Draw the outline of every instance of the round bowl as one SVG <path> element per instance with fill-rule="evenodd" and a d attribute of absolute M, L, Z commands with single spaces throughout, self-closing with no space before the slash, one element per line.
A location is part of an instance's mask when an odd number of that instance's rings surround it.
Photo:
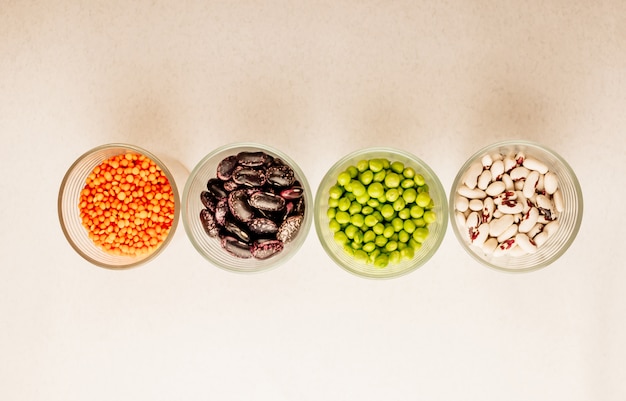
<path fill-rule="evenodd" d="M 185 186 L 182 199 L 183 206 L 182 213 L 185 230 L 193 246 L 203 257 L 216 266 L 231 272 L 246 273 L 262 272 L 276 267 L 286 262 L 298 251 L 306 239 L 311 223 L 313 211 L 312 204 L 312 194 L 307 180 L 301 169 L 291 158 L 281 151 L 265 145 L 256 143 L 233 143 L 221 147 L 206 155 L 193 169 Z M 262 152 L 290 167 L 296 179 L 303 191 L 300 200 L 286 201 L 293 204 L 303 201 L 304 209 L 300 225 L 294 236 L 284 242 L 282 250 L 266 258 L 234 256 L 223 248 L 221 240 L 223 228 L 218 236 L 210 236 L 205 229 L 200 217 L 200 213 L 207 208 L 201 198 L 202 191 L 207 191 L 208 180 L 217 178 L 217 168 L 221 161 L 228 157 L 237 155 L 243 152 Z M 236 222 L 239 226 L 250 232 L 249 227 L 245 227 L 247 223 Z M 250 241 L 253 245 L 255 234 L 250 234 Z M 260 217 L 260 212 L 256 209 L 254 217 Z M 227 218 L 235 221 L 230 211 Z M 240 185 L 237 189 L 246 188 L 246 185 Z M 266 166 L 261 169 L 268 172 Z"/>
<path fill-rule="evenodd" d="M 111 269 L 124 269 L 141 265 L 153 259 L 164 250 L 172 238 L 178 224 L 180 204 L 179 195 L 174 177 L 163 163 L 156 156 L 141 148 L 133 145 L 118 143 L 113 143 L 97 147 L 86 152 L 73 163 L 63 178 L 58 195 L 58 214 L 62 230 L 69 243 L 78 254 L 91 263 L 98 266 Z M 149 251 L 138 255 L 113 254 L 102 249 L 90 238 L 88 229 L 82 224 L 81 213 L 79 206 L 82 192 L 86 185 L 86 181 L 96 167 L 114 156 L 133 154 L 142 155 L 153 161 L 156 165 L 162 171 L 169 182 L 174 198 L 174 215 L 167 236 Z"/>
<path fill-rule="evenodd" d="M 347 271 L 360 277 L 375 279 L 382 279 L 398 277 L 409 273 L 423 265 L 433 256 L 439 247 L 445 235 L 448 220 L 447 197 L 438 177 L 427 164 L 414 155 L 397 149 L 380 147 L 359 150 L 347 155 L 335 163 L 324 176 L 318 188 L 315 201 L 315 225 L 318 237 L 323 248 L 335 263 Z M 328 215 L 330 191 L 338 182 L 338 176 L 351 166 L 356 166 L 360 160 L 385 159 L 391 163 L 400 161 L 406 167 L 412 167 L 416 173 L 422 175 L 429 189 L 429 194 L 434 204 L 433 211 L 437 218 L 428 225 L 429 234 L 419 249 L 416 249 L 412 258 L 402 258 L 396 263 L 389 262 L 385 267 L 378 267 L 370 261 L 364 261 L 358 260 L 347 252 L 342 245 L 335 241 L 334 233 L 329 226 L 331 219 Z"/>
<path fill-rule="evenodd" d="M 574 240 L 579 230 L 583 214 L 583 200 L 580 185 L 574 172 L 570 166 L 560 155 L 540 144 L 522 140 L 509 140 L 495 143 L 481 149 L 471 156 L 460 169 L 451 187 L 449 205 L 452 227 L 457 239 L 470 256 L 485 266 L 507 272 L 529 272 L 548 266 L 565 253 Z M 492 240 L 492 244 L 498 243 L 500 249 L 485 251 L 485 247 L 471 244 L 469 229 L 460 216 L 456 204 L 459 188 L 463 187 L 467 171 L 473 166 L 484 165 L 483 160 L 489 166 L 489 159 L 496 160 L 500 155 L 516 161 L 515 167 L 519 167 L 522 161 L 528 159 L 538 160 L 551 172 L 555 174 L 558 180 L 558 189 L 562 195 L 561 212 L 555 210 L 555 201 L 552 195 L 543 191 L 541 185 L 536 187 L 534 196 L 541 195 L 548 196 L 551 202 L 550 217 L 558 222 L 558 229 L 543 233 L 541 244 L 536 236 L 545 225 L 537 225 L 526 235 L 536 247 L 529 253 L 523 251 L 521 246 L 517 246 L 517 233 L 510 239 L 508 244 Z M 514 219 L 519 224 L 527 218 L 528 209 L 537 205 L 535 200 L 521 201 L 529 206 Z M 490 218 L 496 217 L 484 217 L 481 223 L 485 223 Z M 522 229 L 518 227 L 518 231 L 526 232 L 527 228 Z M 505 169 L 511 172 L 510 163 Z M 488 240 L 493 235 L 489 230 Z M 525 183 L 525 179 L 520 179 L 521 184 Z M 484 171 L 492 168 L 482 167 Z M 523 189 L 516 193 L 524 193 Z M 542 222 L 548 223 L 549 219 Z"/>

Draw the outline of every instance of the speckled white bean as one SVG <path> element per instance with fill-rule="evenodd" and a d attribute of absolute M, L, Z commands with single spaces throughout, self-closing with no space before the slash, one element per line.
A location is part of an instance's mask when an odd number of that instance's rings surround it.
<path fill-rule="evenodd" d="M 518 232 L 518 227 L 516 224 L 512 224 L 514 225 L 509 226 L 503 233 L 498 236 L 497 237 L 498 242 L 501 243 L 515 236 Z"/>
<path fill-rule="evenodd" d="M 491 174 L 490 170 L 484 170 L 478 178 L 477 185 L 478 189 L 484 190 L 488 187 L 491 182 Z"/>
<path fill-rule="evenodd" d="M 521 213 L 523 210 L 523 205 L 520 203 L 516 201 L 511 201 L 504 204 L 502 204 L 498 205 L 498 211 L 499 209 L 502 213 L 514 215 L 513 214 Z"/>
<path fill-rule="evenodd" d="M 480 225 L 481 219 L 478 213 L 476 212 L 471 212 L 468 216 L 465 223 L 465 227 L 468 229 L 472 228 L 476 228 Z"/>
<path fill-rule="evenodd" d="M 505 184 L 501 181 L 496 181 L 492 183 L 485 189 L 486 194 L 491 197 L 494 197 L 504 192 L 506 188 Z"/>
<path fill-rule="evenodd" d="M 469 199 L 483 199 L 487 196 L 485 192 L 484 191 L 477 188 L 470 188 L 465 185 L 463 185 L 458 189 L 457 193 L 460 195 Z"/>
<path fill-rule="evenodd" d="M 531 197 L 535 192 L 536 187 L 539 180 L 540 174 L 536 171 L 532 170 L 528 175 L 524 183 L 523 190 L 523 195 L 527 198 Z"/>
<path fill-rule="evenodd" d="M 562 193 L 560 189 L 558 189 L 554 192 L 553 196 L 553 200 L 555 207 L 556 211 L 560 213 L 564 211 L 564 202 Z"/>
<path fill-rule="evenodd" d="M 475 237 L 471 240 L 472 244 L 476 246 L 482 247 L 482 246 L 489 236 L 489 225 L 485 223 L 482 223 L 477 229 L 475 233 Z"/>
<path fill-rule="evenodd" d="M 544 179 L 544 188 L 547 194 L 552 195 L 555 193 L 558 188 L 558 179 L 556 174 L 552 172 L 549 172 L 545 174 Z"/>
<path fill-rule="evenodd" d="M 508 174 L 503 174 L 502 177 L 502 181 L 505 185 L 505 190 L 508 191 L 513 191 L 514 189 L 514 182 Z"/>
<path fill-rule="evenodd" d="M 479 199 L 473 199 L 469 201 L 469 205 L 468 206 L 470 210 L 478 212 L 478 211 L 482 211 L 483 207 L 483 201 Z"/>
<path fill-rule="evenodd" d="M 517 162 L 511 157 L 505 157 L 503 160 L 504 171 L 507 173 L 508 173 L 517 166 Z"/>
<path fill-rule="evenodd" d="M 514 224 L 514 217 L 511 215 L 504 215 L 499 218 L 494 218 L 489 224 L 490 232 L 490 236 L 497 237 L 503 233 L 511 226 Z"/>
<path fill-rule="evenodd" d="M 541 174 L 546 174 L 548 171 L 548 166 L 542 162 L 534 158 L 528 157 L 523 160 L 522 165 L 528 169 L 537 171 Z"/>
<path fill-rule="evenodd" d="M 519 191 L 523 190 L 525 182 L 525 180 L 519 180 L 514 182 L 514 189 L 518 191 Z"/>
<path fill-rule="evenodd" d="M 468 210 L 469 204 L 469 203 L 468 199 L 462 196 L 458 195 L 455 198 L 455 208 L 457 211 L 464 212 Z"/>
<path fill-rule="evenodd" d="M 500 180 L 501 176 L 504 172 L 504 164 L 502 160 L 495 160 L 490 169 L 492 177 L 492 181 Z"/>
<path fill-rule="evenodd" d="M 526 233 L 530 238 L 534 238 L 537 235 L 543 231 L 544 224 L 537 223 Z"/>
<path fill-rule="evenodd" d="M 482 221 L 486 223 L 488 223 L 492 220 L 495 209 L 495 204 L 492 198 L 488 197 L 483 201 L 482 217 Z"/>
<path fill-rule="evenodd" d="M 487 154 L 488 155 L 484 155 L 481 159 L 482 166 L 487 169 L 490 168 L 493 162 L 491 155 Z"/>
<path fill-rule="evenodd" d="M 532 254 L 536 252 L 537 250 L 537 246 L 533 242 L 526 234 L 522 233 L 518 233 L 515 238 L 517 246 L 521 248 L 527 253 Z"/>
<path fill-rule="evenodd" d="M 549 210 L 553 209 L 553 205 L 551 199 L 548 197 L 544 195 L 537 195 L 536 200 L 536 204 L 538 208 L 546 209 Z"/>
<path fill-rule="evenodd" d="M 470 189 L 476 188 L 478 178 L 483 171 L 483 167 L 480 162 L 476 162 L 469 166 L 469 167 L 465 174 L 463 179 L 463 183 Z"/>
<path fill-rule="evenodd" d="M 518 229 L 520 233 L 526 233 L 530 232 L 537 223 L 539 215 L 538 208 L 532 207 L 524 217 L 520 223 Z"/>
<path fill-rule="evenodd" d="M 511 178 L 513 181 L 517 181 L 522 180 L 527 178 L 530 172 L 530 170 L 522 166 L 521 166 L 514 168 L 509 174 Z"/>

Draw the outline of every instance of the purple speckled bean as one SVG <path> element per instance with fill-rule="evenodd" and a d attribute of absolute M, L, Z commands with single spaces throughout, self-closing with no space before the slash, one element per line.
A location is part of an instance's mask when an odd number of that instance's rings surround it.
<path fill-rule="evenodd" d="M 252 245 L 251 250 L 252 256 L 258 259 L 266 259 L 273 256 L 277 254 L 283 250 L 284 246 L 283 242 L 279 240 L 273 240 L 261 240 L 257 241 Z"/>

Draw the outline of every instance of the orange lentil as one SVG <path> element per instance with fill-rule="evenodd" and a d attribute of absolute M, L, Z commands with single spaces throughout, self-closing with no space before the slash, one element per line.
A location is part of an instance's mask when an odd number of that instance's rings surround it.
<path fill-rule="evenodd" d="M 104 251 L 116 255 L 134 256 L 145 254 L 154 250 L 166 239 L 172 224 L 174 205 L 173 192 L 166 177 L 160 168 L 151 160 L 143 155 L 129 153 L 127 154 L 114 156 L 95 167 L 86 180 L 78 202 L 81 220 L 88 233 L 89 238 Z"/>

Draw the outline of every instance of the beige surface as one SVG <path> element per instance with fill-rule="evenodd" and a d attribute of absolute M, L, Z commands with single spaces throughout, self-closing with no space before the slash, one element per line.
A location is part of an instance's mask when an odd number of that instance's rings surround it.
<path fill-rule="evenodd" d="M 0 398 L 10 400 L 407 400 L 624 400 L 626 319 L 623 210 L 626 143 L 623 132 L 626 127 L 626 3 L 619 1 L 346 1 L 48 1 L 4 1 L 0 2 L 0 166 L 3 174 L 0 243 Z M 358 279 L 337 268 L 323 252 L 313 228 L 302 250 L 289 264 L 262 275 L 240 276 L 209 266 L 193 249 L 181 226 L 172 245 L 154 263 L 126 272 L 112 272 L 89 265 L 74 253 L 61 234 L 56 213 L 56 195 L 65 170 L 84 151 L 106 142 L 126 141 L 174 158 L 191 169 L 206 153 L 225 143 L 252 140 L 278 147 L 300 163 L 314 189 L 334 161 L 357 148 L 380 145 L 405 148 L 432 165 L 447 190 L 463 161 L 483 145 L 509 138 L 531 139 L 552 147 L 570 162 L 583 186 L 586 208 L 581 233 L 566 255 L 546 269 L 522 276 L 498 273 L 480 266 L 461 250 L 450 228 L 438 253 L 427 265 L 402 279 L 380 282 Z"/>

